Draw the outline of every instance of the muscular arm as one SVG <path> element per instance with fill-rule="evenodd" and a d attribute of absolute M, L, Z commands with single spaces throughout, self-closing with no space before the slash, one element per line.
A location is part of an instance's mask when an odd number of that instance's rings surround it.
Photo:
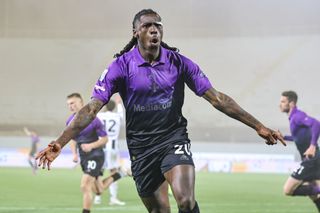
<path fill-rule="evenodd" d="M 213 88 L 212 88 L 205 92 L 205 93 L 203 97 L 208 101 L 217 109 L 230 117 L 231 117 L 249 126 L 257 131 L 263 126 L 260 122 L 247 112 L 240 107 L 233 99 L 225 94 L 218 91 Z"/>
<path fill-rule="evenodd" d="M 239 121 L 256 130 L 259 135 L 266 140 L 266 144 L 271 145 L 276 144 L 278 139 L 283 145 L 287 145 L 284 140 L 283 137 L 279 131 L 274 131 L 266 127 L 260 122 L 250 114 L 244 110 L 230 97 L 218 91 L 213 88 L 208 89 L 203 96 L 207 101 L 211 103 L 211 105 L 220 111 L 233 118 Z"/>
<path fill-rule="evenodd" d="M 79 111 L 68 127 L 67 127 L 56 141 L 61 147 L 61 148 L 65 146 L 68 142 L 78 134 L 93 121 L 99 111 L 103 105 L 102 101 L 101 101 L 97 99 L 93 99 Z"/>

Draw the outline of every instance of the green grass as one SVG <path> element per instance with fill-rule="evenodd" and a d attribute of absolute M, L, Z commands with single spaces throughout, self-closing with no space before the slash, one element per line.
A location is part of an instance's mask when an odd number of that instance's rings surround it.
<path fill-rule="evenodd" d="M 309 199 L 305 197 L 287 197 L 282 194 L 282 186 L 288 175 L 264 174 L 234 174 L 206 173 L 202 172 L 197 174 L 196 183 L 196 197 L 200 206 L 202 213 L 310 213 L 317 212 L 315 207 Z M 82 196 L 79 188 L 81 173 L 80 169 L 54 169 L 50 171 L 40 170 L 36 176 L 32 175 L 31 170 L 26 168 L 0 168 L 0 213 L 64 213 L 81 213 L 81 206 Z M 112 206 L 108 206 L 108 193 L 103 194 L 103 204 L 93 207 L 92 212 L 124 213 L 131 212 L 146 212 L 146 211 L 137 194 L 133 180 L 129 177 L 119 181 L 119 197 L 128 204 L 122 207 Z M 172 213 L 178 212 L 174 200 L 171 198 Z"/>

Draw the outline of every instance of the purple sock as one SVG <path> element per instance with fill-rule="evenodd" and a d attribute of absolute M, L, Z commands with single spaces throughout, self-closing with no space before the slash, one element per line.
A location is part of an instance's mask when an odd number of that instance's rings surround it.
<path fill-rule="evenodd" d="M 318 186 L 313 184 L 309 184 L 307 185 L 301 185 L 297 187 L 293 193 L 293 196 L 303 196 L 316 195 L 320 193 L 320 190 Z"/>

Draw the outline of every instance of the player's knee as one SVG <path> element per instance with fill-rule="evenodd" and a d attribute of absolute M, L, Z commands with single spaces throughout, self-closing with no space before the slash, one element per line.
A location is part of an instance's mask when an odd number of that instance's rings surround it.
<path fill-rule="evenodd" d="M 83 193 L 86 192 L 91 191 L 91 185 L 86 183 L 81 183 L 80 188 Z"/>
<path fill-rule="evenodd" d="M 193 200 L 191 196 L 180 196 L 182 197 L 177 197 L 177 202 L 179 209 L 187 212 L 192 210 L 193 206 L 191 205 L 193 205 L 195 201 Z"/>
<path fill-rule="evenodd" d="M 284 195 L 288 196 L 292 196 L 293 194 L 293 193 L 292 189 L 285 186 L 283 189 L 283 191 Z"/>

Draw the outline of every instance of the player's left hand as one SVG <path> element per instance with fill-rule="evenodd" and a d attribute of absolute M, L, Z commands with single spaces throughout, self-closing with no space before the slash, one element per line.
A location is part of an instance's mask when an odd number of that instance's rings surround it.
<path fill-rule="evenodd" d="M 88 152 L 92 151 L 92 145 L 90 144 L 81 144 L 81 148 L 84 152 Z"/>
<path fill-rule="evenodd" d="M 303 155 L 304 155 L 306 159 L 309 159 L 314 157 L 316 152 L 316 146 L 315 146 L 311 144 L 308 149 L 307 149 Z"/>
<path fill-rule="evenodd" d="M 265 139 L 266 141 L 264 142 L 268 145 L 272 145 L 277 144 L 278 140 L 285 146 L 286 146 L 286 142 L 285 142 L 283 137 L 279 130 L 275 131 L 270 129 L 263 126 L 257 131 L 257 132 L 259 136 Z"/>

